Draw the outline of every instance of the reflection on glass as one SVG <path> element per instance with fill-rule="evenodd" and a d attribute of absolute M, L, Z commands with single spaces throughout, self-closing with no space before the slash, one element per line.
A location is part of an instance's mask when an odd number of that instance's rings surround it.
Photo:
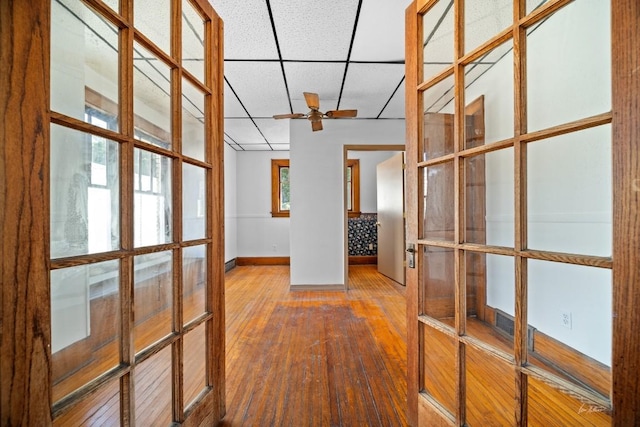
<path fill-rule="evenodd" d="M 495 48 L 483 56 L 466 66 L 464 71 L 465 75 L 465 148 L 470 148 L 510 138 L 514 136 L 514 97 L 513 74 L 513 55 L 512 42 L 510 41 Z"/>
<path fill-rule="evenodd" d="M 204 94 L 197 89 L 191 84 L 187 80 L 183 80 L 182 88 L 183 92 L 182 103 L 182 153 L 188 156 L 203 161 L 205 160 L 205 117 Z"/>
<path fill-rule="evenodd" d="M 120 417 L 119 380 L 111 380 L 108 384 L 104 385 L 97 391 L 88 395 L 59 416 L 53 419 L 53 427 L 64 427 L 78 424 L 78 414 L 84 414 L 83 421 L 85 426 L 95 426 L 116 427 L 120 425 Z"/>
<path fill-rule="evenodd" d="M 471 346 L 465 346 L 466 386 L 466 420 L 468 425 L 475 426 L 512 426 L 517 425 L 515 417 L 515 380 L 516 376 L 515 369 L 509 364 L 491 356 L 486 353 Z M 490 366 L 490 371 L 486 368 Z"/>
<path fill-rule="evenodd" d="M 453 161 L 421 169 L 423 177 L 423 238 L 430 240 L 441 240 L 454 241 L 454 170 Z"/>
<path fill-rule="evenodd" d="M 472 243 L 513 247 L 514 231 L 514 186 L 513 163 L 513 148 L 508 148 L 468 158 L 464 161 L 465 173 L 465 241 Z"/>
<path fill-rule="evenodd" d="M 529 348 L 529 363 L 543 368 L 570 381 L 592 389 L 608 397 L 610 386 L 610 374 L 612 343 L 612 270 L 590 267 L 534 260 L 528 262 L 528 321 L 533 330 L 533 338 Z"/>
<path fill-rule="evenodd" d="M 206 285 L 207 277 L 206 252 L 206 245 L 202 245 L 191 247 L 185 247 L 183 251 L 183 315 L 184 323 L 186 324 L 200 316 L 205 312 Z"/>
<path fill-rule="evenodd" d="M 172 363 L 171 346 L 168 346 L 141 364 L 135 367 L 134 372 L 135 414 L 135 425 L 142 426 L 164 426 L 171 425 L 172 419 Z M 152 394 L 153 398 L 149 398 Z"/>
<path fill-rule="evenodd" d="M 526 13 L 529 14 L 545 4 L 546 3 L 550 1 L 551 0 L 526 0 Z"/>
<path fill-rule="evenodd" d="M 139 140 L 165 148 L 171 148 L 171 90 L 170 69 L 152 53 L 137 43 L 134 46 L 134 74 L 133 78 L 134 100 L 134 115 L 135 137 Z"/>
<path fill-rule="evenodd" d="M 531 27 L 527 33 L 527 97 L 528 131 L 530 132 L 610 111 L 611 107 L 611 42 L 610 1 L 577 1 L 569 4 L 538 25 Z"/>
<path fill-rule="evenodd" d="M 204 36 L 204 25 L 202 17 L 194 10 L 189 1 L 183 0 L 182 5 L 182 64 L 192 75 L 202 82 L 204 82 L 204 69 L 205 59 Z"/>
<path fill-rule="evenodd" d="M 515 275 L 514 262 L 512 257 L 481 253 L 467 252 L 465 258 L 467 305 L 467 315 L 466 334 L 478 338 L 508 354 L 513 354 L 513 339 L 515 331 L 515 324 L 513 316 L 515 311 L 515 294 L 514 279 Z"/>
<path fill-rule="evenodd" d="M 134 0 L 134 27 L 138 30 L 166 53 L 170 55 L 170 31 L 171 9 L 171 0 Z"/>
<path fill-rule="evenodd" d="M 453 249 L 430 246 L 425 246 L 422 255 L 421 265 L 423 266 L 424 288 L 422 292 L 422 304 L 421 313 L 442 321 L 452 326 L 454 325 L 455 311 L 455 262 Z"/>
<path fill-rule="evenodd" d="M 136 148 L 134 152 L 134 243 L 136 247 L 170 243 L 172 238 L 171 189 L 171 160 L 164 156 Z"/>
<path fill-rule="evenodd" d="M 453 0 L 439 0 L 423 17 L 424 75 L 425 81 L 452 65 L 454 58 L 453 54 L 454 50 L 454 15 Z"/>
<path fill-rule="evenodd" d="M 172 251 L 166 251 L 137 256 L 134 259 L 134 305 L 135 321 L 134 334 L 135 342 L 134 346 L 137 353 L 144 349 L 172 332 Z"/>
<path fill-rule="evenodd" d="M 528 247 L 533 249 L 601 256 L 612 256 L 612 173 L 611 125 L 606 125 L 532 143 L 527 146 L 527 185 Z"/>
<path fill-rule="evenodd" d="M 118 12 L 119 10 L 119 0 L 102 0 L 104 3 L 111 7 L 114 11 Z"/>
<path fill-rule="evenodd" d="M 206 173 L 205 169 L 185 163 L 183 163 L 183 241 L 204 238 L 206 231 L 205 225 L 206 209 L 206 183 L 205 181 Z"/>
<path fill-rule="evenodd" d="M 86 108 L 95 108 L 110 116 L 108 129 L 118 130 L 118 94 L 119 90 L 118 71 L 118 29 L 106 20 L 98 15 L 78 1 L 64 0 L 51 2 L 51 109 L 79 120 L 87 120 L 85 114 Z"/>
<path fill-rule="evenodd" d="M 51 258 L 57 258 L 118 250 L 120 245 L 119 208 L 119 146 L 116 142 L 103 138 L 56 125 L 51 125 L 50 194 L 50 226 Z"/>
<path fill-rule="evenodd" d="M 205 333 L 207 325 L 203 323 L 195 329 L 184 336 L 183 346 L 184 352 L 184 361 L 183 365 L 184 373 L 184 404 L 186 410 L 191 403 L 206 388 L 206 346 L 205 348 L 206 338 Z"/>
<path fill-rule="evenodd" d="M 108 261 L 89 265 L 60 269 L 51 271 L 51 334 L 53 401 L 57 401 L 77 388 L 104 373 L 119 364 L 119 261 Z"/>
<path fill-rule="evenodd" d="M 428 160 L 452 153 L 454 148 L 453 144 L 454 140 L 454 128 L 453 99 L 454 95 L 453 86 L 453 76 L 447 78 L 425 91 L 423 95 L 424 121 L 424 139 L 421 143 L 420 151 L 422 154 L 422 160 Z"/>
<path fill-rule="evenodd" d="M 546 427 L 559 425 L 557 420 L 562 420 L 562 426 L 612 426 L 610 411 L 606 408 L 597 404 L 591 404 L 583 402 L 529 376 L 528 383 L 528 420 L 527 425 L 533 427 Z M 549 411 L 549 402 L 554 402 L 553 411 Z"/>
<path fill-rule="evenodd" d="M 421 367 L 421 379 L 422 383 L 420 388 L 438 402 L 452 414 L 456 413 L 456 399 L 455 386 L 456 382 L 454 365 L 456 367 L 456 343 L 455 339 L 431 327 L 424 324 L 419 324 L 422 341 L 424 345 L 420 362 Z"/>
<path fill-rule="evenodd" d="M 513 18 L 513 4 L 512 0 L 496 0 L 488 2 L 485 0 L 465 0 L 464 4 L 465 36 L 465 53 L 468 53 L 508 27 L 512 26 Z"/>

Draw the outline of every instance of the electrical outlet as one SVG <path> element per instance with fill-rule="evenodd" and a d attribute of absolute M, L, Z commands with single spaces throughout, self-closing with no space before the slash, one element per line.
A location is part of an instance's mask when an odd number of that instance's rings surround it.
<path fill-rule="evenodd" d="M 571 312 L 567 311 L 563 311 L 561 314 L 561 325 L 569 329 L 572 329 L 572 316 Z"/>

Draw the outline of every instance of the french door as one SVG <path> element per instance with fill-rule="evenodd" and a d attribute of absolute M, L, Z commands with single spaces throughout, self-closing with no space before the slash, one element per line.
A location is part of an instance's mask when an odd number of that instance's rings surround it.
<path fill-rule="evenodd" d="M 409 418 L 413 425 L 525 425 L 540 426 L 625 425 L 636 416 L 636 385 L 625 377 L 638 360 L 639 338 L 629 338 L 638 320 L 628 298 L 640 287 L 629 253 L 637 242 L 634 177 L 639 171 L 633 143 L 638 133 L 616 115 L 617 110 L 637 119 L 637 82 L 626 78 L 637 65 L 637 3 L 588 0 L 510 1 L 415 0 L 407 10 L 407 170 L 408 244 L 415 246 L 415 268 L 407 269 L 409 372 Z"/>
<path fill-rule="evenodd" d="M 3 152 L 3 188 L 10 188 L 2 202 L 3 214 L 3 258 L 15 251 L 14 270 L 3 270 L 3 324 L 13 324 L 11 334 L 3 327 L 2 425 L 197 425 L 218 420 L 224 415 L 224 312 L 222 83 L 222 22 L 207 0 L 44 0 L 31 2 L 3 2 L 1 39 L 3 48 L 3 91 L 3 120 L 17 131 L 3 137 L 3 147 L 18 148 Z M 6 92 L 4 82 L 12 82 L 14 92 Z"/>

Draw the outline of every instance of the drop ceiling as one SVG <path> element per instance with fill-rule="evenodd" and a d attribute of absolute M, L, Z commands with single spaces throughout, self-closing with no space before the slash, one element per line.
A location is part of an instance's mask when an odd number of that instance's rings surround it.
<path fill-rule="evenodd" d="M 283 0 L 209 0 L 224 21 L 225 71 L 225 142 L 237 151 L 289 150 L 289 120 L 274 120 L 273 114 L 305 113 L 309 110 L 304 101 L 303 91 L 319 93 L 321 111 L 336 109 L 358 109 L 357 119 L 404 120 L 404 30 L 405 10 L 411 0 L 327 0 L 323 1 Z M 331 128 L 331 120 L 324 120 L 324 129 Z"/>

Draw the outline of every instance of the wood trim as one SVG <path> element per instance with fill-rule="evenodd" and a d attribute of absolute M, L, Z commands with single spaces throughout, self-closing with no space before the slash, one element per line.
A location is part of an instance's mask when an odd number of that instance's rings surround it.
<path fill-rule="evenodd" d="M 360 164 L 359 159 L 347 159 L 345 164 L 346 168 L 351 168 L 351 182 L 352 186 L 351 189 L 351 193 L 346 196 L 351 196 L 352 208 L 348 211 L 349 215 L 355 216 L 360 214 Z"/>
<path fill-rule="evenodd" d="M 290 217 L 290 211 L 286 211 L 280 210 L 280 169 L 284 167 L 290 167 L 290 159 L 271 159 L 271 213 L 272 217 Z"/>
<path fill-rule="evenodd" d="M 348 257 L 349 265 L 364 265 L 377 264 L 377 256 L 373 255 L 375 256 L 350 256 Z"/>
<path fill-rule="evenodd" d="M 51 391 L 50 371 L 51 345 L 49 276 L 48 271 L 49 249 L 49 116 L 50 0 L 35 0 L 30 2 L 0 2 L 0 133 L 0 192 L 2 199 L 0 206 L 0 275 L 2 281 L 0 299 L 0 425 L 50 425 L 52 420 L 50 407 Z"/>
<path fill-rule="evenodd" d="M 236 257 L 236 266 L 261 265 L 290 265 L 290 257 Z"/>
<path fill-rule="evenodd" d="M 613 426 L 635 425 L 640 418 L 640 384 L 637 380 L 640 369 L 640 317 L 638 309 L 640 305 L 640 251 L 640 240 L 640 155 L 637 144 L 640 139 L 640 81 L 639 77 L 640 63 L 640 3 L 636 0 L 617 0 L 611 2 L 612 14 L 612 48 L 613 154 L 613 308 L 613 331 L 612 380 Z"/>

